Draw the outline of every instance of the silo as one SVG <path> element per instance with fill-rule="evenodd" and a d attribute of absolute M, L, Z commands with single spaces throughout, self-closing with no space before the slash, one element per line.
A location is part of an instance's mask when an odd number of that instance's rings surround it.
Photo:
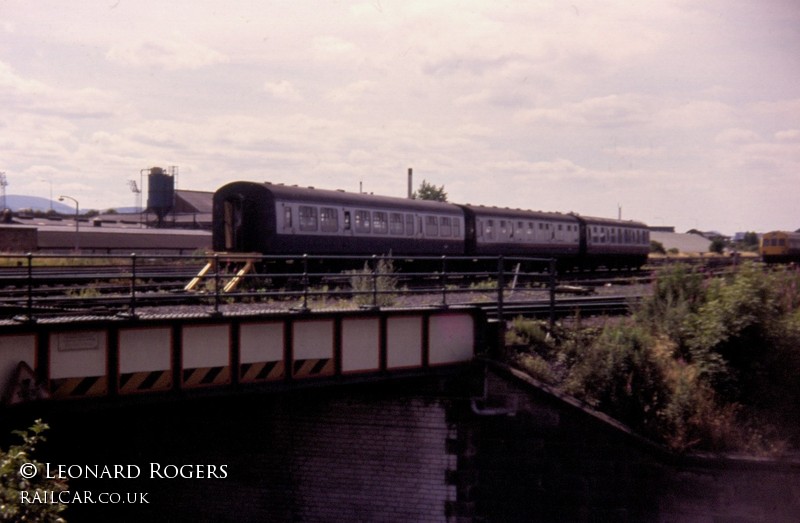
<path fill-rule="evenodd" d="M 174 177 L 166 173 L 161 167 L 151 167 L 148 179 L 148 189 L 147 210 L 155 213 L 158 219 L 158 226 L 162 225 L 163 219 L 173 208 L 175 191 L 174 188 Z"/>

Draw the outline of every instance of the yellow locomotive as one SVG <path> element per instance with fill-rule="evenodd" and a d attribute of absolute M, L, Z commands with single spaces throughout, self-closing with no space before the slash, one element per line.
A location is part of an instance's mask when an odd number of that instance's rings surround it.
<path fill-rule="evenodd" d="M 760 254 L 764 262 L 771 263 L 800 262 L 800 232 L 773 231 L 763 234 L 760 245 Z"/>

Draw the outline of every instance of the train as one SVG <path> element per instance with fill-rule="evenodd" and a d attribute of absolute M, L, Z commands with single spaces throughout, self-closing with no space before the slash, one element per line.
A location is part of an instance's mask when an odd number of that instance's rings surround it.
<path fill-rule="evenodd" d="M 235 181 L 220 187 L 213 195 L 212 237 L 213 249 L 217 252 L 274 255 L 391 255 L 397 257 L 449 256 L 458 257 L 520 257 L 556 259 L 560 269 L 638 268 L 646 263 L 650 248 L 649 228 L 642 222 L 582 216 L 572 213 L 547 212 L 402 198 L 278 184 L 243 181 Z"/>
<path fill-rule="evenodd" d="M 777 263 L 800 262 L 800 232 L 772 231 L 762 235 L 759 250 L 762 260 L 766 263 Z"/>

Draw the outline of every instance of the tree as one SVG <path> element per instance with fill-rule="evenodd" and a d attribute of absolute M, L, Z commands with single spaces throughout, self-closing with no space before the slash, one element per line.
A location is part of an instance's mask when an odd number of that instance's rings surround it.
<path fill-rule="evenodd" d="M 45 475 L 43 465 L 32 457 L 39 443 L 45 440 L 43 433 L 50 427 L 40 420 L 36 420 L 31 428 L 24 431 L 14 431 L 22 440 L 22 444 L 10 446 L 7 451 L 0 449 L 0 521 L 24 521 L 48 523 L 63 523 L 64 519 L 60 515 L 68 506 L 58 502 L 58 494 L 55 494 L 55 503 L 45 501 L 48 492 L 68 491 L 68 485 L 65 480 L 50 478 Z"/>
<path fill-rule="evenodd" d="M 650 253 L 666 254 L 666 251 L 664 246 L 662 243 L 655 240 L 651 240 L 650 243 Z"/>
<path fill-rule="evenodd" d="M 447 194 L 444 189 L 444 185 L 438 187 L 423 180 L 420 185 L 419 189 L 413 193 L 412 198 L 415 199 L 436 201 L 445 202 L 447 201 Z"/>
<path fill-rule="evenodd" d="M 709 247 L 709 251 L 714 253 L 721 254 L 723 253 L 726 246 L 725 238 L 717 237 L 712 240 L 712 241 Z"/>

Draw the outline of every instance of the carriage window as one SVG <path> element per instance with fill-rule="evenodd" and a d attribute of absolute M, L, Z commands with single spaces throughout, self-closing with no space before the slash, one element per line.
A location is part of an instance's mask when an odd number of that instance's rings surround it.
<path fill-rule="evenodd" d="M 426 216 L 425 223 L 425 234 L 428 236 L 438 236 L 438 221 L 437 217 L 433 216 Z"/>
<path fill-rule="evenodd" d="M 485 237 L 488 239 L 493 239 L 494 237 L 494 225 L 493 220 L 486 220 L 485 231 Z"/>
<path fill-rule="evenodd" d="M 450 237 L 452 234 L 452 223 L 451 218 L 447 217 L 443 217 L 439 219 L 440 223 L 440 235 L 443 237 Z"/>
<path fill-rule="evenodd" d="M 318 227 L 317 222 L 317 208 L 310 206 L 301 206 L 299 208 L 299 227 L 301 231 L 316 231 Z"/>
<path fill-rule="evenodd" d="M 338 232 L 338 211 L 334 208 L 330 208 L 324 207 L 320 209 L 320 227 L 323 232 Z"/>
<path fill-rule="evenodd" d="M 507 225 L 505 220 L 501 220 L 500 223 L 500 233 L 501 237 L 506 237 L 508 233 L 507 229 Z"/>
<path fill-rule="evenodd" d="M 404 218 L 402 214 L 398 213 L 390 213 L 390 221 L 389 225 L 390 229 L 390 233 L 393 235 L 402 235 L 404 232 Z"/>
<path fill-rule="evenodd" d="M 284 229 L 291 229 L 292 225 L 292 211 L 291 207 L 284 207 Z"/>
<path fill-rule="evenodd" d="M 414 215 L 410 214 L 407 214 L 405 220 L 406 218 L 406 235 L 411 236 L 415 235 L 414 234 Z"/>
<path fill-rule="evenodd" d="M 355 231 L 361 233 L 370 233 L 370 211 L 358 210 L 355 213 Z"/>
<path fill-rule="evenodd" d="M 351 216 L 350 211 L 344 211 L 344 230 L 350 230 L 351 228 Z"/>
<path fill-rule="evenodd" d="M 534 232 L 534 224 L 533 222 L 529 222 L 528 225 L 527 233 L 529 236 L 533 234 Z"/>
<path fill-rule="evenodd" d="M 452 228 L 453 236 L 457 238 L 461 238 L 461 233 L 460 220 L 457 218 L 453 218 L 452 221 Z"/>
<path fill-rule="evenodd" d="M 383 212 L 372 212 L 373 222 L 373 232 L 377 234 L 388 234 L 388 224 L 387 213 Z"/>

